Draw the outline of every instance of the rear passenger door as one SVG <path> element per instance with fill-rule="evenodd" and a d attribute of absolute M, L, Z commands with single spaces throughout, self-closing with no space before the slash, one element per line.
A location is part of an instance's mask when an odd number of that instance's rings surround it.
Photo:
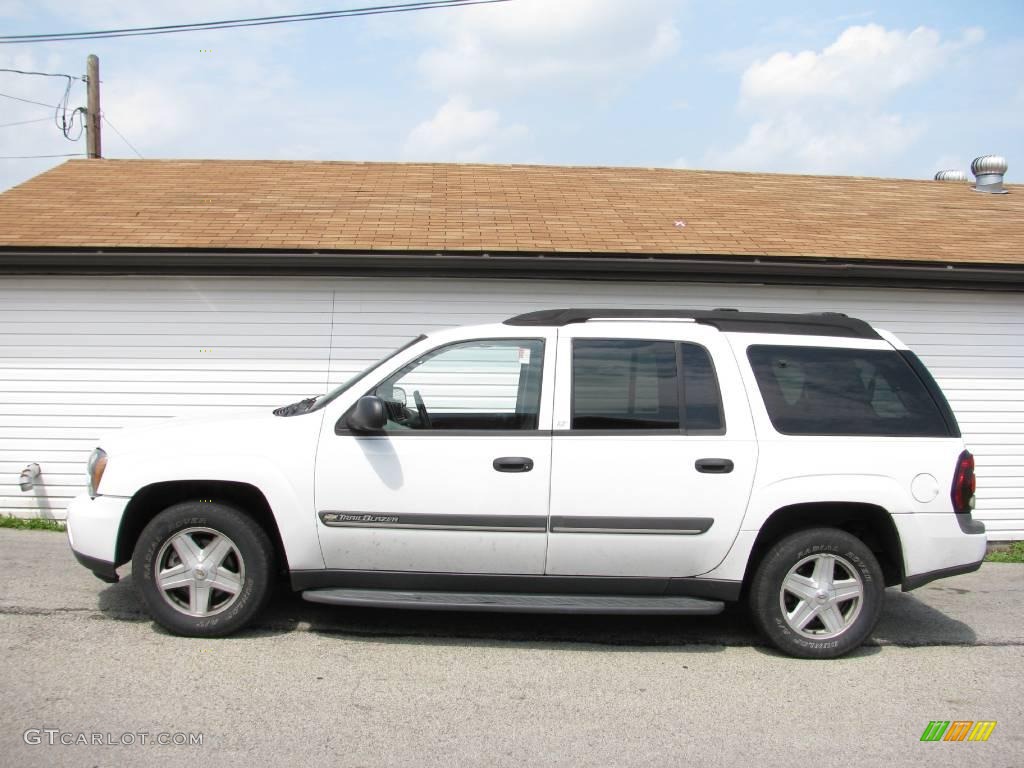
<path fill-rule="evenodd" d="M 590 322 L 561 329 L 558 341 L 547 574 L 658 577 L 694 576 L 711 570 L 725 557 L 737 533 L 749 498 L 756 461 L 756 447 L 747 400 L 731 349 L 717 330 L 690 322 Z"/>

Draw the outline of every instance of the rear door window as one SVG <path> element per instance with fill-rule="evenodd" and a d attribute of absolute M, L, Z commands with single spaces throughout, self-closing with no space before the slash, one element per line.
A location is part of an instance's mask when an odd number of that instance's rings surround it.
<path fill-rule="evenodd" d="M 764 345 L 754 345 L 748 348 L 748 356 L 773 426 L 779 433 L 797 435 L 902 436 L 947 437 L 950 433 L 937 405 L 917 375 L 897 351 Z"/>
<path fill-rule="evenodd" d="M 573 342 L 572 430 L 652 430 L 679 431 L 679 391 L 675 345 L 671 342 L 625 339 L 578 339 Z"/>
<path fill-rule="evenodd" d="M 682 432 L 689 434 L 724 434 L 725 424 L 720 391 L 714 366 L 709 351 L 698 344 L 660 340 L 619 339 L 577 339 L 573 341 L 572 430 L 620 430 Z"/>

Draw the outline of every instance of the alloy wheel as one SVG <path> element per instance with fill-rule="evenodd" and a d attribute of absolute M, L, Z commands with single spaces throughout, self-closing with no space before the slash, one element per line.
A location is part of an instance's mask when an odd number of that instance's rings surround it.
<path fill-rule="evenodd" d="M 176 610 L 188 616 L 203 618 L 216 615 L 228 609 L 238 599 L 245 581 L 245 565 L 237 545 L 223 533 L 207 527 L 190 527 L 175 533 L 163 544 L 154 562 L 154 581 L 162 598 Z"/>
<path fill-rule="evenodd" d="M 839 636 L 856 621 L 864 601 L 864 585 L 858 570 L 846 559 L 838 555 L 822 553 L 809 556 L 798 561 L 789 571 L 782 582 L 779 598 L 783 616 L 790 629 L 803 636 L 817 640 L 828 640 Z"/>

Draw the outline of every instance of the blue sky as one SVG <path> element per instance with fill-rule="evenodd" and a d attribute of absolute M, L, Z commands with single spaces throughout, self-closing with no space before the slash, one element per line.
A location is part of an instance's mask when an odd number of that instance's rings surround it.
<path fill-rule="evenodd" d="M 99 55 L 105 115 L 146 158 L 221 158 L 474 161 L 584 165 L 626 165 L 927 178 L 942 167 L 967 169 L 973 156 L 992 152 L 1008 156 L 1010 182 L 1024 172 L 1024 6 L 1020 0 L 980 3 L 909 0 L 897 3 L 639 0 L 517 0 L 498 5 L 201 33 L 79 42 L 0 46 L 0 67 L 82 74 L 88 53 Z M 178 0 L 175 4 L 117 0 L 0 0 L 0 29 L 16 34 L 204 21 L 255 15 L 317 11 L 366 5 L 358 0 Z M 84 152 L 84 140 L 70 144 L 46 121 L 0 128 L 0 156 Z M 54 104 L 63 92 L 59 81 L 0 73 L 0 92 Z M 0 160 L 0 189 L 7 189 L 61 160 Z M 47 117 L 46 109 L 0 97 L 0 124 Z M 102 146 L 107 158 L 136 155 L 106 126 Z M 76 83 L 71 104 L 84 104 L 84 85 Z"/>

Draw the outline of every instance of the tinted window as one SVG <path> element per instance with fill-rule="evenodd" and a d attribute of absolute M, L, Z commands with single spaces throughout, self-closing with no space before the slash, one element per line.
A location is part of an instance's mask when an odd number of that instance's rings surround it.
<path fill-rule="evenodd" d="M 685 415 L 684 422 L 687 433 L 713 432 L 718 433 L 723 432 L 725 427 L 719 387 L 710 355 L 705 348 L 695 344 L 685 343 L 680 345 L 682 369 L 683 399 Z"/>
<path fill-rule="evenodd" d="M 678 386 L 675 345 L 665 341 L 578 339 L 573 342 L 572 429 L 608 429 L 679 430 Z"/>
<path fill-rule="evenodd" d="M 921 381 L 897 351 L 778 346 L 750 346 L 748 355 L 770 418 L 777 431 L 787 434 L 948 437 L 949 432 L 937 406 Z"/>
<path fill-rule="evenodd" d="M 535 339 L 497 339 L 457 343 L 433 350 L 382 382 L 373 392 L 385 401 L 389 419 L 384 429 L 397 432 L 411 430 L 505 430 L 536 429 L 539 414 L 544 343 Z"/>

